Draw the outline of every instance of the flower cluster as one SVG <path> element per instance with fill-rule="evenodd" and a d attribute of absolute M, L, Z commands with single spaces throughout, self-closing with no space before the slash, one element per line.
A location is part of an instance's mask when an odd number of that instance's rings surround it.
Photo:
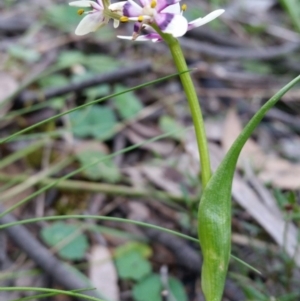
<path fill-rule="evenodd" d="M 78 15 L 86 15 L 81 21 L 76 29 L 75 34 L 80 35 L 84 35 L 95 31 L 108 23 L 110 18 L 114 19 L 114 28 L 118 27 L 119 23 L 134 22 L 133 31 L 132 36 L 117 36 L 120 38 L 141 41 L 145 41 L 149 40 L 156 42 L 163 40 L 160 33 L 166 34 L 170 34 L 174 37 L 180 37 L 193 28 L 201 26 L 213 20 L 222 14 L 225 10 L 219 9 L 214 11 L 204 17 L 188 22 L 183 13 L 186 9 L 186 4 L 180 7 L 179 0 L 139 0 L 139 4 L 131 0 L 123 1 L 110 4 L 100 0 L 93 1 L 83 0 L 68 3 L 72 6 L 84 8 L 92 8 L 88 12 L 83 9 L 78 10 Z M 141 35 L 143 28 L 149 32 L 145 35 Z"/>

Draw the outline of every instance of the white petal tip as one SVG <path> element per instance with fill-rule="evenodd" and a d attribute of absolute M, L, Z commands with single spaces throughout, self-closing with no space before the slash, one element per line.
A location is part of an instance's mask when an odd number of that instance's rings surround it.
<path fill-rule="evenodd" d="M 204 25 L 212 21 L 224 13 L 226 11 L 223 9 L 219 9 L 210 13 L 202 18 L 199 18 L 191 22 L 189 22 L 189 30 L 190 30 L 197 27 Z"/>
<path fill-rule="evenodd" d="M 120 39 L 133 40 L 132 37 L 133 36 L 121 36 L 119 35 L 116 37 Z"/>

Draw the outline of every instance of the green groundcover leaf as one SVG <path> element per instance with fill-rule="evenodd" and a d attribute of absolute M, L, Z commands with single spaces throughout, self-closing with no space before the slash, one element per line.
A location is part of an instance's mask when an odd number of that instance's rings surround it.
<path fill-rule="evenodd" d="M 58 253 L 62 258 L 70 260 L 79 260 L 83 258 L 89 246 L 88 241 L 86 235 L 82 234 L 83 233 L 78 232 L 78 226 L 61 222 L 55 222 L 50 226 L 43 228 L 41 232 L 41 237 L 50 247 L 54 247 L 58 244 L 62 244 L 62 248 L 59 249 Z M 66 241 L 66 244 L 63 242 Z"/>
<path fill-rule="evenodd" d="M 78 110 L 73 112 L 69 114 L 72 128 L 74 135 L 81 138 L 85 138 L 92 137 L 99 140 L 106 140 L 110 138 L 114 135 L 114 129 L 117 122 L 116 117 L 114 112 L 111 108 L 94 105 L 84 109 Z"/>
<path fill-rule="evenodd" d="M 128 92 L 128 93 L 120 95 L 114 98 L 114 104 L 120 116 L 124 119 L 130 119 L 134 117 L 142 110 L 143 106 L 141 102 L 133 92 Z M 115 90 L 116 93 L 123 91 L 127 88 L 122 86 L 117 86 Z"/>
<path fill-rule="evenodd" d="M 184 136 L 183 128 L 185 128 L 179 124 L 175 119 L 167 115 L 163 115 L 159 120 L 159 126 L 161 130 L 165 133 L 169 132 L 174 131 L 171 136 L 172 137 L 175 139 L 180 141 Z"/>
<path fill-rule="evenodd" d="M 77 9 L 74 7 L 69 6 L 65 4 L 61 4 L 63 5 L 52 5 L 46 12 L 46 17 L 49 23 L 62 31 L 67 32 L 74 32 L 75 29 L 77 25 L 81 20 L 81 18 L 77 13 Z"/>
<path fill-rule="evenodd" d="M 162 301 L 162 297 L 161 292 L 165 289 L 162 284 L 161 277 L 156 274 L 151 274 L 150 276 L 144 279 L 133 287 L 133 296 L 136 301 Z M 168 287 L 169 293 L 171 296 L 170 300 L 179 301 L 187 301 L 187 296 L 184 287 L 180 281 L 173 277 L 169 277 L 168 282 L 169 280 Z"/>
<path fill-rule="evenodd" d="M 115 263 L 117 268 L 118 274 L 121 279 L 131 279 L 137 281 L 143 278 L 149 274 L 151 273 L 152 269 L 151 265 L 148 260 L 144 259 L 139 253 L 135 251 L 131 251 L 131 252 L 124 256 L 117 258 L 116 257 Z"/>
<path fill-rule="evenodd" d="M 263 105 L 244 128 L 227 153 L 206 187 L 203 192 L 200 202 L 198 214 L 198 227 L 199 238 L 203 256 L 202 275 L 202 287 L 206 300 L 211 300 L 218 301 L 222 299 L 229 261 L 231 249 L 231 193 L 232 183 L 237 162 L 240 153 L 243 147 L 257 126 L 270 108 L 272 108 L 281 97 L 296 84 L 300 81 L 300 75 L 283 88 Z"/>
<path fill-rule="evenodd" d="M 121 174 L 118 168 L 114 163 L 112 159 L 113 158 L 109 158 L 99 162 L 96 164 L 84 170 L 84 174 L 91 180 L 100 180 L 102 179 L 108 181 L 106 182 L 114 183 L 118 182 L 121 178 Z M 82 166 L 89 165 L 96 161 L 98 161 L 102 158 L 108 156 L 100 151 L 93 150 L 89 150 L 79 153 L 77 157 Z"/>
<path fill-rule="evenodd" d="M 41 56 L 37 51 L 33 49 L 29 49 L 19 45 L 14 44 L 8 48 L 8 53 L 13 57 L 20 60 L 31 63 L 35 62 L 39 60 Z"/>
<path fill-rule="evenodd" d="M 83 63 L 84 65 L 92 71 L 96 72 L 98 74 L 105 73 L 116 70 L 122 66 L 123 65 L 125 65 L 120 61 L 110 56 L 106 55 L 102 55 L 96 54 L 98 55 L 88 55 Z"/>
<path fill-rule="evenodd" d="M 136 281 L 140 280 L 151 273 L 152 269 L 150 262 L 146 258 L 151 255 L 151 251 L 150 247 L 144 244 L 133 242 L 134 243 L 129 243 L 122 246 L 116 249 L 115 254 L 115 263 L 117 268 L 118 274 L 121 279 L 131 279 Z"/>

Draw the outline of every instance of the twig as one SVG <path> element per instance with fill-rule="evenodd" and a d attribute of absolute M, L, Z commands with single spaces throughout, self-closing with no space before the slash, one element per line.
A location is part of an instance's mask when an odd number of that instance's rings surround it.
<path fill-rule="evenodd" d="M 3 201 L 4 201 L 15 196 L 20 193 L 29 188 L 33 186 L 39 182 L 45 177 L 50 175 L 56 173 L 68 165 L 73 161 L 73 158 L 69 158 L 62 160 L 54 165 L 31 176 L 24 176 L 23 181 L 21 181 L 19 185 L 13 187 L 3 193 L 2 194 L 0 198 L 2 202 Z"/>
<path fill-rule="evenodd" d="M 30 26 L 32 21 L 30 18 L 24 18 L 24 15 L 21 15 L 21 18 L 20 16 L 8 17 L 0 19 L 0 32 L 13 33 L 22 33 L 26 31 Z"/>
<path fill-rule="evenodd" d="M 213 43 L 221 45 L 222 47 L 227 46 L 243 48 L 245 48 L 245 43 L 236 39 L 232 38 L 228 38 L 228 36 L 209 29 L 210 28 L 204 27 L 206 28 L 198 27 L 197 30 L 188 31 L 186 35 L 188 37 L 189 37 L 193 38 L 202 42 L 204 39 Z"/>
<path fill-rule="evenodd" d="M 290 53 L 294 52 L 300 48 L 300 43 L 289 42 L 284 44 L 280 46 L 272 46 L 259 49 L 253 48 L 239 48 L 215 46 L 211 44 L 200 42 L 190 39 L 186 38 L 182 38 L 180 41 L 184 49 L 193 51 L 221 59 L 250 59 L 265 60 L 269 60 L 285 56 Z"/>
<path fill-rule="evenodd" d="M 164 192 L 155 190 L 148 190 L 138 189 L 126 186 L 98 183 L 84 181 L 72 180 L 62 180 L 55 185 L 56 188 L 64 190 L 75 191 L 101 192 L 110 195 L 126 196 L 137 197 L 155 197 L 159 199 L 166 200 L 170 200 L 178 202 L 183 202 L 185 197 L 178 195 L 171 194 Z M 22 183 L 29 177 L 23 174 L 13 176 L 0 173 L 0 181 L 6 181 L 13 180 L 16 182 Z M 35 182 L 40 185 L 45 186 L 50 184 L 57 179 L 53 178 L 48 178 L 44 177 L 46 178 L 41 178 Z"/>
<path fill-rule="evenodd" d="M 54 256 L 38 241 L 37 241 L 25 227 L 21 225 L 10 227 L 4 230 L 13 242 L 24 252 L 40 267 L 56 281 L 57 283 L 70 290 L 85 289 L 90 285 L 85 283 L 82 279 L 72 268 L 72 267 L 59 260 Z M 0 219 L 0 224 L 4 224 L 9 223 L 17 221 L 12 215 L 8 214 L 1 218 Z M 97 292 L 93 291 L 89 291 L 84 294 L 96 297 L 101 297 Z M 0 213 L 5 212 L 4 208 L 0 206 Z M 79 299 L 83 301 L 85 299 Z"/>
<path fill-rule="evenodd" d="M 92 78 L 84 80 L 80 82 L 73 83 L 60 87 L 51 88 L 47 90 L 38 92 L 26 91 L 22 92 L 18 97 L 17 100 L 23 102 L 30 101 L 34 102 L 48 99 L 66 94 L 72 92 L 79 92 L 87 88 L 92 87 L 96 85 L 107 83 L 111 84 L 119 82 L 124 80 L 132 76 L 136 76 L 142 74 L 151 70 L 152 63 L 148 60 L 143 60 L 145 61 L 136 62 L 132 66 L 128 67 L 119 68 L 117 71 L 113 71 L 109 73 L 92 77 Z"/>

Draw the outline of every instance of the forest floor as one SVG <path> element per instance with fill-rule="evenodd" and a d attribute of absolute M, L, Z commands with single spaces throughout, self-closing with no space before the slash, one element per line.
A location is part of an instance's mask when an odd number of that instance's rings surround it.
<path fill-rule="evenodd" d="M 199 159 L 189 109 L 179 79 L 175 76 L 150 84 L 157 79 L 176 73 L 169 50 L 164 43 L 138 42 L 117 39 L 116 35 L 131 35 L 132 24 L 123 24 L 117 29 L 113 29 L 112 23 L 92 34 L 80 37 L 73 33 L 81 18 L 74 7 L 69 7 L 66 0 L 1 0 L 0 9 L 0 225 L 33 219 L 30 223 L 0 229 L 0 286 L 12 289 L 0 292 L 0 301 L 32 300 L 57 301 L 76 300 L 71 296 L 36 288 L 45 288 L 71 291 L 90 288 L 86 293 L 107 300 L 162 301 L 204 301 L 200 286 L 201 253 L 197 242 L 139 224 L 148 223 L 197 238 L 197 212 L 201 191 L 199 184 Z M 300 72 L 300 12 L 289 7 L 289 1 L 263 0 L 252 1 L 228 0 L 192 2 L 188 0 L 185 15 L 189 20 L 205 15 L 218 6 L 227 11 L 213 22 L 189 32 L 180 41 L 197 90 L 204 116 L 213 170 L 217 167 L 224 155 L 247 122 L 262 105 Z M 299 245 L 300 209 L 300 87 L 296 86 L 267 114 L 242 152 L 233 182 L 232 235 L 232 254 L 258 270 L 260 274 L 236 260 L 231 261 L 223 300 L 300 301 L 300 249 Z M 134 87 L 129 93 L 105 97 Z M 69 112 L 85 104 L 89 105 Z M 170 292 L 166 298 L 163 291 Z"/>

